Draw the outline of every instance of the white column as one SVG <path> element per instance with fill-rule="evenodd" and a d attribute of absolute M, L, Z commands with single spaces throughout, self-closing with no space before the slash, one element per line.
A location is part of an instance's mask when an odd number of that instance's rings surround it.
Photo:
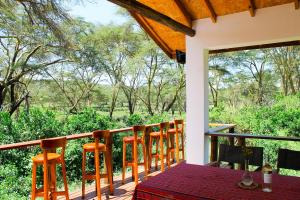
<path fill-rule="evenodd" d="M 208 162 L 208 139 L 205 135 L 205 133 L 208 129 L 208 61 L 208 50 L 200 47 L 201 45 L 196 37 L 188 37 L 187 35 L 186 42 L 187 47 L 186 56 L 187 60 L 186 67 L 186 89 L 187 111 L 186 122 L 187 120 L 186 135 L 186 157 L 187 163 L 192 164 L 203 164 Z"/>

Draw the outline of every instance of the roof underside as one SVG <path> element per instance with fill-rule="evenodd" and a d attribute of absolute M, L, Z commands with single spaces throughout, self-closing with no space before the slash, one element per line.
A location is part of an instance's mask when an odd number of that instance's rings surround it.
<path fill-rule="evenodd" d="M 249 17 L 254 16 L 256 8 L 257 9 L 291 3 L 299 3 L 299 1 L 291 0 L 162 0 L 137 0 L 141 3 L 155 10 L 188 27 L 192 27 L 191 22 L 197 19 L 210 18 L 212 19 L 212 23 L 217 22 L 217 16 L 221 16 L 245 11 L 249 11 Z M 151 37 L 162 49 L 170 57 L 175 58 L 176 49 L 185 53 L 185 33 L 175 31 L 167 26 L 141 15 L 137 13 L 131 12 L 132 15 Z"/>

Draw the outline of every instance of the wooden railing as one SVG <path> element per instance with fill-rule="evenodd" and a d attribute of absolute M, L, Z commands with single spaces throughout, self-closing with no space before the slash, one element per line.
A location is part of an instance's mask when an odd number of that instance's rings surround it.
<path fill-rule="evenodd" d="M 230 145 L 234 145 L 235 138 L 238 146 L 245 146 L 246 144 L 246 139 L 261 139 L 266 140 L 281 141 L 285 141 L 300 142 L 300 137 L 289 137 L 277 136 L 259 135 L 253 134 L 247 133 L 249 134 L 239 133 L 235 133 L 234 130 L 234 126 L 229 128 L 229 132 L 227 133 L 222 133 L 219 131 L 215 131 L 219 128 L 217 126 L 214 131 L 210 131 L 206 133 L 206 135 L 211 137 L 211 152 L 210 161 L 212 162 L 217 161 L 218 157 L 216 156 L 218 155 L 219 137 L 224 137 L 228 139 Z M 240 167 L 243 168 L 243 167 L 244 166 Z"/>
<path fill-rule="evenodd" d="M 223 131 L 228 130 L 228 134 L 231 134 L 235 132 L 235 129 L 234 129 L 236 125 L 234 124 L 220 124 L 212 123 L 208 125 L 215 127 L 214 128 L 210 128 L 208 132 L 205 134 L 211 136 L 211 147 L 210 160 L 211 162 L 216 161 L 217 161 L 218 153 L 218 145 L 219 141 L 218 140 L 218 136 L 212 136 L 211 134 L 219 133 Z M 234 145 L 234 138 L 229 138 L 229 141 L 230 145 Z"/>
<path fill-rule="evenodd" d="M 28 141 L 16 143 L 0 145 L 0 151 L 3 150 L 16 149 L 29 147 L 34 146 L 36 146 L 40 144 L 41 140 L 31 140 L 33 141 Z M 67 140 L 73 140 L 77 139 L 86 138 L 92 137 L 92 132 L 87 132 L 85 133 L 81 133 L 77 134 L 69 135 L 66 136 Z M 128 127 L 126 128 L 116 129 L 110 130 L 110 133 L 113 134 L 119 133 L 132 131 L 132 127 Z M 155 127 L 159 126 L 159 123 L 155 123 L 157 124 L 151 124 L 145 126 L 147 127 Z"/>
<path fill-rule="evenodd" d="M 5 150 L 16 149 L 29 147 L 34 146 L 36 146 L 40 144 L 41 140 L 34 140 L 30 141 L 27 141 L 16 143 L 0 145 L 0 151 Z M 214 127 L 216 127 L 209 130 L 209 133 L 215 133 L 228 129 L 234 132 L 234 124 L 226 124 L 210 123 L 209 126 Z M 92 137 L 92 132 L 85 132 L 87 133 L 83 133 L 68 135 L 66 136 L 67 140 L 74 140 L 83 138 L 87 138 Z M 109 130 L 111 134 L 115 134 L 124 132 L 128 132 L 132 131 L 132 127 L 127 127 L 125 128 Z M 158 127 L 159 125 L 159 123 L 155 123 L 153 124 L 144 125 L 148 128 L 153 127 Z M 171 122 L 170 122 L 171 124 L 173 123 Z"/>

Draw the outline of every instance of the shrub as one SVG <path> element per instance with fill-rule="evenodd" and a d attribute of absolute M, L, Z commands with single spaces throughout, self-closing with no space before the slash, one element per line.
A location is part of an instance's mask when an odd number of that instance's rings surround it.
<path fill-rule="evenodd" d="M 126 126 L 130 127 L 136 125 L 143 125 L 145 121 L 141 115 L 139 114 L 134 114 L 130 115 L 127 119 L 125 119 Z"/>
<path fill-rule="evenodd" d="M 28 199 L 28 197 L 30 193 L 31 183 L 31 177 L 29 176 L 20 176 L 17 169 L 18 165 L 13 165 L 10 164 L 6 165 L 0 165 L 0 193 L 1 199 L 6 200 L 17 200 Z"/>
<path fill-rule="evenodd" d="M 17 135 L 16 141 L 24 141 L 40 139 L 54 137 L 62 135 L 64 135 L 64 133 L 61 128 L 62 126 L 61 122 L 58 121 L 54 112 L 47 110 L 43 111 L 45 110 L 34 108 L 32 108 L 29 112 L 29 113 L 22 111 L 20 113 L 19 117 L 15 120 L 14 121 L 14 128 L 16 129 Z"/>

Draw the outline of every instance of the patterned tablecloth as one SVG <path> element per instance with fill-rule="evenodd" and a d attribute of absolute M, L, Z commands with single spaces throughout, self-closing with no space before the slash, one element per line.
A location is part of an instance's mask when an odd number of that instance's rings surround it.
<path fill-rule="evenodd" d="M 208 199 L 213 200 L 300 200 L 300 178 L 291 176 L 273 175 L 273 181 L 272 185 L 273 191 L 269 193 L 262 192 L 260 187 L 254 190 L 248 190 L 240 189 L 237 185 L 241 178 L 243 171 L 204 166 L 194 165 L 182 163 L 154 177 L 137 185 L 132 199 L 135 200 L 145 199 L 150 200 L 166 199 L 187 200 L 204 200 Z M 261 184 L 262 182 L 262 175 L 259 171 L 252 174 L 255 182 Z"/>

